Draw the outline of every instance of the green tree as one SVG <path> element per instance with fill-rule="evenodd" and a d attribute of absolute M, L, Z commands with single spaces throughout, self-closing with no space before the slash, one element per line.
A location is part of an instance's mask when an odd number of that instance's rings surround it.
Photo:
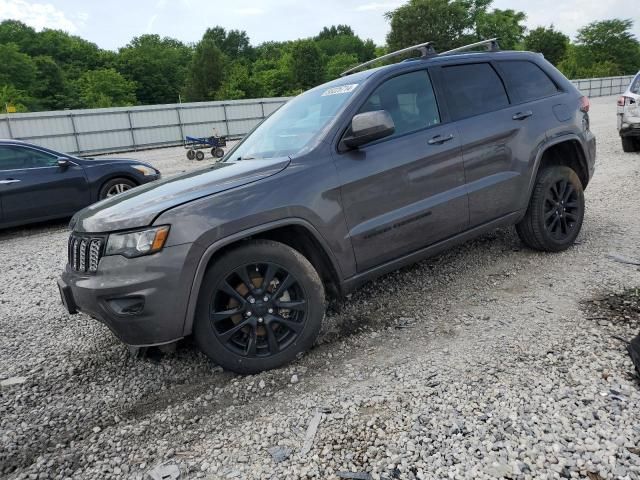
<path fill-rule="evenodd" d="M 29 50 L 30 46 L 34 44 L 37 34 L 33 28 L 17 20 L 9 20 L 11 19 L 0 22 L 0 44 L 14 43 L 19 47 L 21 51 L 26 52 Z"/>
<path fill-rule="evenodd" d="M 191 58 L 192 50 L 181 42 L 168 37 L 162 38 L 157 35 L 143 35 L 133 39 L 128 45 L 120 49 L 116 60 L 117 70 L 130 80 L 136 83 L 136 97 L 141 104 L 175 103 L 184 84 L 187 72 L 187 67 Z"/>
<path fill-rule="evenodd" d="M 338 53 L 328 59 L 326 70 L 326 79 L 329 80 L 335 79 L 339 77 L 341 73 L 358 64 L 359 59 L 354 53 Z"/>
<path fill-rule="evenodd" d="M 620 74 L 620 66 L 609 60 L 594 62 L 589 57 L 586 47 L 579 45 L 570 44 L 567 49 L 565 56 L 557 65 L 558 69 L 567 77 L 571 79 L 582 78 L 590 78 L 615 76 Z"/>
<path fill-rule="evenodd" d="M 29 110 L 26 104 L 30 103 L 31 99 L 23 91 L 19 90 L 12 85 L 6 84 L 0 86 L 0 112 L 4 112 L 6 105 L 13 105 L 18 112 L 25 112 Z"/>
<path fill-rule="evenodd" d="M 475 40 L 475 28 L 478 16 L 486 11 L 492 0 L 409 0 L 409 2 L 392 11 L 385 14 L 391 25 L 391 29 L 387 37 L 388 48 L 392 51 L 428 41 L 433 42 L 438 51 L 449 50 L 467 42 Z"/>
<path fill-rule="evenodd" d="M 0 44 L 0 85 L 12 85 L 19 90 L 29 92 L 32 88 L 36 78 L 37 70 L 36 66 L 31 58 L 20 51 L 18 45 L 13 43 Z"/>
<path fill-rule="evenodd" d="M 526 28 L 523 24 L 527 15 L 523 12 L 515 11 L 511 9 L 503 10 L 495 9 L 490 12 L 481 12 L 477 15 L 475 28 L 478 39 L 485 39 L 498 37 L 500 46 L 503 49 L 514 50 L 522 41 Z"/>
<path fill-rule="evenodd" d="M 34 42 L 23 51 L 33 57 L 41 55 L 48 56 L 54 59 L 61 67 L 70 78 L 77 78 L 85 71 L 102 67 L 103 58 L 100 50 L 96 44 L 87 41 L 77 36 L 70 35 L 64 31 L 49 29 L 44 29 L 36 35 Z"/>
<path fill-rule="evenodd" d="M 203 36 L 203 40 L 207 39 L 213 41 L 216 46 L 221 50 L 223 54 L 232 59 L 233 59 L 249 55 L 251 51 L 251 47 L 249 42 L 249 38 L 245 31 L 235 30 L 226 31 L 223 27 L 218 26 L 207 29 Z"/>
<path fill-rule="evenodd" d="M 295 87 L 305 90 L 322 83 L 325 75 L 325 70 L 324 55 L 316 43 L 312 40 L 299 40 L 292 43 L 290 54 L 290 62 L 291 74 Z"/>
<path fill-rule="evenodd" d="M 63 109 L 68 106 L 68 101 L 69 89 L 62 70 L 56 62 L 51 57 L 45 56 L 38 56 L 33 59 L 36 69 L 36 79 L 31 93 L 38 103 L 38 109 L 51 110 Z"/>
<path fill-rule="evenodd" d="M 203 38 L 196 46 L 193 56 L 188 68 L 185 88 L 184 90 L 186 98 L 191 101 L 196 101 L 213 100 L 224 79 L 224 68 L 226 61 L 225 57 L 221 50 L 216 45 L 214 41 L 209 38 Z"/>
<path fill-rule="evenodd" d="M 136 87 L 135 82 L 128 80 L 115 70 L 111 68 L 105 69 L 98 69 L 85 72 L 78 80 L 76 85 L 82 106 L 86 108 L 102 108 L 106 107 L 134 105 L 136 102 L 135 91 Z"/>
<path fill-rule="evenodd" d="M 256 97 L 265 97 L 286 96 L 292 94 L 298 93 L 298 89 L 294 87 L 290 65 L 290 60 L 291 56 L 288 51 L 289 43 L 281 42 L 265 42 L 254 49 L 255 60 L 252 64 L 252 76 L 254 80 Z"/>
<path fill-rule="evenodd" d="M 526 50 L 542 53 L 548 61 L 557 66 L 562 59 L 566 56 L 567 50 L 570 42 L 569 37 L 557 30 L 552 25 L 549 27 L 538 27 L 530 31 L 524 40 L 524 46 Z"/>
<path fill-rule="evenodd" d="M 216 98 L 220 100 L 254 98 L 260 96 L 260 90 L 256 83 L 255 77 L 251 74 L 248 62 L 238 61 L 234 61 L 229 67 L 225 73 L 225 77 L 221 85 L 216 94 Z"/>
<path fill-rule="evenodd" d="M 610 19 L 612 20 L 595 21 L 580 29 L 577 36 L 577 45 L 585 48 L 577 51 L 577 60 L 580 65 L 604 64 L 609 62 L 619 67 L 617 74 L 629 74 L 636 73 L 640 64 L 640 44 L 631 32 L 634 22 L 630 19 Z"/>
<path fill-rule="evenodd" d="M 375 45 L 371 39 L 364 41 L 354 34 L 351 28 L 345 25 L 326 27 L 313 39 L 324 53 L 326 55 L 330 57 L 340 53 L 353 54 L 362 62 L 372 59 L 375 55 Z"/>

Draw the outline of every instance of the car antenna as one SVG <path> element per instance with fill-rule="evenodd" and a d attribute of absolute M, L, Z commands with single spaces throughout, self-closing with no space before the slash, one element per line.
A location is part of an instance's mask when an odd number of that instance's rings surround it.
<path fill-rule="evenodd" d="M 356 71 L 364 67 L 385 59 L 396 57 L 408 52 L 414 51 L 418 51 L 421 53 L 421 57 L 426 57 L 435 56 L 437 53 L 433 46 L 433 42 L 427 42 L 415 45 L 396 51 L 386 54 L 353 67 L 340 74 L 341 77 Z"/>

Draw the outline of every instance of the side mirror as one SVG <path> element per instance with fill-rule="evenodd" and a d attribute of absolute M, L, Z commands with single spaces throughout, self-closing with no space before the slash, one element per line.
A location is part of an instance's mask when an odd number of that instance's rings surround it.
<path fill-rule="evenodd" d="M 71 164 L 71 163 L 68 159 L 64 158 L 58 158 L 57 160 L 57 164 L 60 168 L 64 169 L 68 168 Z"/>
<path fill-rule="evenodd" d="M 385 110 L 379 110 L 361 113 L 354 116 L 351 123 L 351 134 L 343 139 L 343 144 L 350 148 L 356 148 L 367 143 L 392 135 L 395 130 L 394 122 L 389 113 Z"/>

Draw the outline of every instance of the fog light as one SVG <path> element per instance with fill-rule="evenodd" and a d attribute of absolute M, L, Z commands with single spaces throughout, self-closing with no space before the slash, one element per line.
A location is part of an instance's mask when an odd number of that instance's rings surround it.
<path fill-rule="evenodd" d="M 143 312 L 145 303 L 144 297 L 137 296 L 135 297 L 127 297 L 111 299 L 107 300 L 106 302 L 111 310 L 118 315 L 137 315 Z"/>

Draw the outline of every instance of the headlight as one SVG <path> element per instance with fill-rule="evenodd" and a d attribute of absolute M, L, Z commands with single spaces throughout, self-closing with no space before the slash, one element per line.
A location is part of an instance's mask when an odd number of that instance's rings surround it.
<path fill-rule="evenodd" d="M 155 169 L 144 165 L 134 165 L 133 168 L 145 176 L 150 176 L 157 175 L 158 173 Z"/>
<path fill-rule="evenodd" d="M 160 251 L 163 247 L 167 239 L 170 227 L 168 226 L 161 226 L 143 230 L 109 235 L 105 252 L 105 255 L 122 255 L 128 258 L 137 257 L 154 253 Z"/>

